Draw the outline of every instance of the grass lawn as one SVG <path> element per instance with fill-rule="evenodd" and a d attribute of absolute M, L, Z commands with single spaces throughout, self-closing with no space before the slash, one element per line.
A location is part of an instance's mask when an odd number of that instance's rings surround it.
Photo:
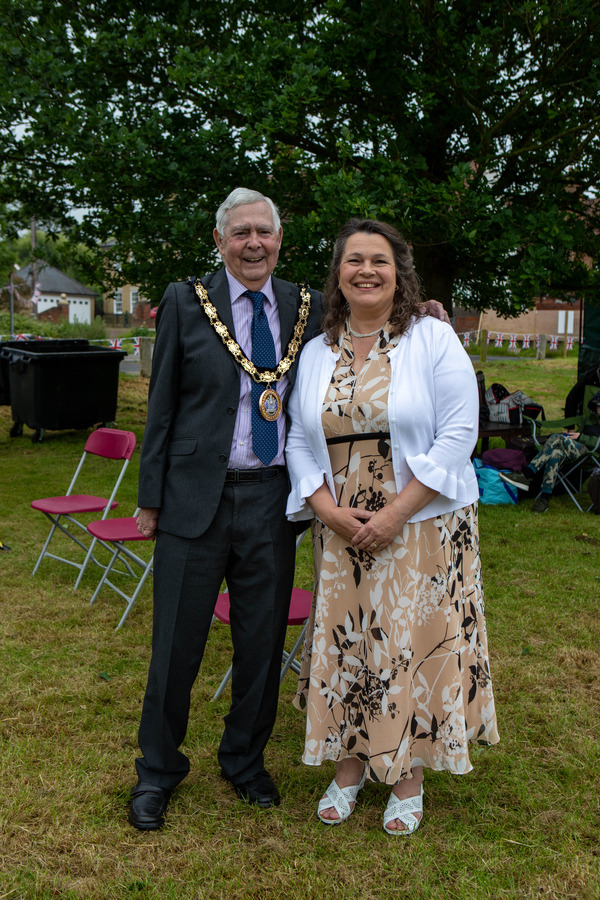
<path fill-rule="evenodd" d="M 288 674 L 282 688 L 277 725 L 267 752 L 267 765 L 282 789 L 282 807 L 262 813 L 242 805 L 219 776 L 216 753 L 229 697 L 210 702 L 230 659 L 229 629 L 215 625 L 196 687 L 185 749 L 192 761 L 192 772 L 172 798 L 166 827 L 159 833 L 139 834 L 126 823 L 127 794 L 135 779 L 136 736 L 150 651 L 151 588 L 148 584 L 122 631 L 114 632 L 123 604 L 111 591 L 89 604 L 98 575 L 89 568 L 77 593 L 72 591 L 76 572 L 48 559 L 34 578 L 30 575 L 46 531 L 45 518 L 28 508 L 31 499 L 63 492 L 86 439 L 82 432 L 47 433 L 42 445 L 9 436 L 10 408 L 0 406 L 0 538 L 13 549 L 0 555 L 0 900 L 138 898 L 155 900 L 305 898 L 335 897 L 339 900 L 533 898 L 599 898 L 600 688 L 600 518 L 578 511 L 567 496 L 555 497 L 546 515 L 532 516 L 529 500 L 510 507 L 480 507 L 480 525 L 490 647 L 501 741 L 495 748 L 471 751 L 474 771 L 463 777 L 426 772 L 424 824 L 412 839 L 392 839 L 380 827 L 389 789 L 368 784 L 350 821 L 339 828 L 325 828 L 317 821 L 315 804 L 333 775 L 333 766 L 312 769 L 301 765 L 304 719 L 291 705 L 296 676 Z M 491 360 L 482 366 L 487 380 L 522 389 L 544 405 L 548 417 L 560 415 L 566 394 L 576 379 L 576 360 Z M 118 427 L 133 430 L 142 442 L 147 382 L 137 376 L 120 376 Z M 128 515 L 135 509 L 139 444 L 120 496 L 120 514 Z M 307 541 L 300 550 L 297 584 L 309 588 L 313 577 Z"/>

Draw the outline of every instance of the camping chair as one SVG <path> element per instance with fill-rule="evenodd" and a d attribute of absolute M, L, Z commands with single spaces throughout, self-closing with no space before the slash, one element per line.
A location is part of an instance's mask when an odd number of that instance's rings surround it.
<path fill-rule="evenodd" d="M 93 551 L 98 539 L 94 537 L 89 545 L 77 535 L 79 530 L 88 536 L 86 525 L 79 520 L 79 514 L 102 512 L 103 520 L 118 505 L 115 498 L 128 466 L 136 445 L 136 437 L 132 432 L 108 428 L 99 428 L 90 434 L 68 489 L 65 495 L 35 500 L 31 502 L 31 507 L 42 512 L 52 523 L 50 531 L 32 573 L 36 574 L 43 558 L 48 557 L 77 568 L 79 572 L 74 588 L 78 587 L 87 565 L 91 561 L 100 567 L 104 567 L 94 555 Z M 88 494 L 75 494 L 74 490 L 89 454 L 109 460 L 122 462 L 109 498 Z M 85 552 L 85 559 L 81 562 L 51 553 L 48 548 L 57 530 L 73 541 Z"/>
<path fill-rule="evenodd" d="M 595 446 L 589 449 L 577 459 L 568 461 L 562 466 L 558 474 L 558 481 L 568 495 L 579 510 L 583 511 L 576 495 L 582 491 L 584 481 L 593 470 L 600 469 L 600 434 L 596 441 Z M 588 414 L 588 403 L 598 390 L 597 385 L 587 385 L 585 388 L 583 410 L 581 415 L 567 418 L 551 420 L 540 420 L 528 419 L 532 430 L 532 437 L 538 451 L 542 449 L 545 440 L 551 433 L 559 433 L 567 429 L 582 431 L 584 426 L 584 421 Z"/>
<path fill-rule="evenodd" d="M 139 507 L 132 517 L 103 519 L 89 523 L 87 529 L 90 534 L 105 545 L 111 545 L 112 555 L 90 600 L 90 605 L 94 603 L 102 587 L 106 585 L 124 599 L 126 603 L 126 607 L 115 630 L 119 630 L 126 620 L 149 575 L 153 574 L 154 553 L 147 562 L 135 553 L 127 546 L 127 542 L 138 541 L 148 541 L 153 539 L 141 535 L 137 529 L 137 516 L 139 512 Z M 118 560 L 127 564 L 128 560 L 141 570 L 138 574 L 134 590 L 129 594 L 108 578 Z M 131 574 L 136 578 L 136 572 L 131 570 Z"/>
<path fill-rule="evenodd" d="M 290 668 L 298 674 L 300 670 L 300 665 L 296 657 L 303 643 L 307 627 L 312 604 L 313 595 L 311 591 L 294 587 L 291 596 L 290 608 L 288 616 L 288 626 L 303 626 L 290 652 L 283 650 L 282 665 L 280 680 L 280 684 Z M 213 621 L 216 619 L 226 625 L 230 624 L 229 611 L 230 607 L 228 594 L 225 590 L 218 597 L 214 612 Z M 231 677 L 233 668 L 231 664 L 213 697 L 213 701 L 219 698 Z M 308 531 L 304 531 L 296 540 L 296 550 L 299 547 Z"/>

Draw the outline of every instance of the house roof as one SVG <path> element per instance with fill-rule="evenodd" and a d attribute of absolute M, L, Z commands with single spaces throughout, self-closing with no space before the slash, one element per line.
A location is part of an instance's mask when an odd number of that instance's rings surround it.
<path fill-rule="evenodd" d="M 39 259 L 38 264 L 37 278 L 41 293 L 76 295 L 97 296 L 95 291 L 43 261 Z M 33 265 L 29 264 L 14 274 L 18 277 L 30 283 Z"/>

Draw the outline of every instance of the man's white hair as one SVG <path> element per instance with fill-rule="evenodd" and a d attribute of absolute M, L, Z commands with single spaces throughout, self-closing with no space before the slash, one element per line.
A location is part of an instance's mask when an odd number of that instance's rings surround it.
<path fill-rule="evenodd" d="M 243 205 L 247 205 L 262 202 L 266 202 L 271 211 L 272 215 L 274 230 L 278 233 L 281 226 L 278 209 L 271 199 L 257 191 L 240 187 L 233 190 L 223 202 L 218 209 L 216 215 L 216 229 L 220 236 L 223 238 L 229 212 L 234 208 Z"/>

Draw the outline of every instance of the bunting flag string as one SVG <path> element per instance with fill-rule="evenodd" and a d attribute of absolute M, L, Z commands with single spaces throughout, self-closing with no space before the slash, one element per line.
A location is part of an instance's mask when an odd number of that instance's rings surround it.
<path fill-rule="evenodd" d="M 48 339 L 44 337 L 45 336 L 26 333 L 18 333 L 20 334 L 6 335 L 0 335 L 0 343 L 11 341 L 42 341 Z"/>
<path fill-rule="evenodd" d="M 541 335 L 511 333 L 507 335 L 500 332 L 487 331 L 486 336 L 488 346 L 492 340 L 495 347 L 501 349 L 505 338 L 508 339 L 508 350 L 517 350 L 520 342 L 523 350 L 527 350 L 531 348 L 533 341 L 535 341 L 535 347 L 539 348 Z M 140 357 L 140 337 L 134 335 L 133 337 L 108 339 L 108 346 L 112 349 L 122 349 L 124 343 L 133 343 L 133 356 Z M 24 341 L 37 340 L 54 340 L 50 337 L 22 332 L 17 334 L 0 336 L 0 343 L 10 340 Z M 464 347 L 468 348 L 473 344 L 478 344 L 481 338 L 481 331 L 456 332 L 457 336 L 461 340 Z M 565 339 L 563 335 L 548 335 L 548 349 L 556 351 Z M 569 334 L 566 338 L 566 351 L 574 350 L 575 337 Z M 89 344 L 101 344 L 106 346 L 107 339 L 89 339 Z"/>
<path fill-rule="evenodd" d="M 19 290 L 15 287 L 13 287 L 13 296 L 25 305 L 29 302 L 29 298 L 22 295 Z"/>
<path fill-rule="evenodd" d="M 56 338 L 43 335 L 22 332 L 20 333 L 11 335 L 7 334 L 4 335 L 0 334 L 0 343 L 11 341 L 49 341 L 56 340 Z M 140 337 L 122 338 L 108 340 L 108 346 L 112 349 L 122 349 L 124 339 L 126 344 L 130 341 L 133 343 L 133 355 L 140 356 Z M 107 342 L 107 338 L 89 339 L 88 344 L 99 344 L 106 347 Z"/>
<path fill-rule="evenodd" d="M 36 306 L 37 306 L 38 301 L 41 297 L 41 286 L 39 282 L 35 284 L 35 288 L 33 293 L 31 297 L 31 303 Z"/>
<path fill-rule="evenodd" d="M 518 344 L 520 341 L 523 349 L 530 349 L 534 339 L 535 341 L 535 348 L 539 347 L 541 335 L 511 333 L 507 335 L 503 333 L 491 331 L 487 331 L 487 343 L 493 340 L 496 347 L 500 348 L 504 339 L 508 339 L 508 349 L 518 349 Z M 548 349 L 556 350 L 563 341 L 564 337 L 560 335 L 548 335 Z M 567 350 L 572 350 L 575 344 L 575 339 L 572 335 L 566 337 L 566 344 Z M 477 332 L 477 339 L 479 339 L 479 332 Z"/>

